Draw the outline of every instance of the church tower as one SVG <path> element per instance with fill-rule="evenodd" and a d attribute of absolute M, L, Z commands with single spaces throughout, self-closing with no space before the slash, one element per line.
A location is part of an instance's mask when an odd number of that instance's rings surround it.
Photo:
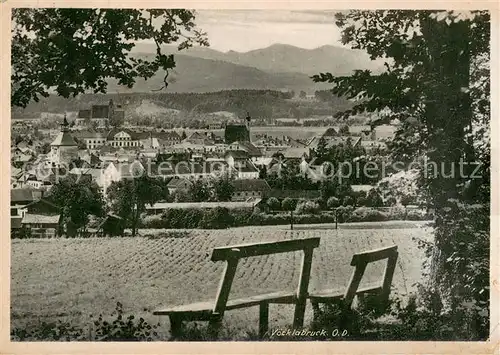
<path fill-rule="evenodd" d="M 61 129 L 59 134 L 51 144 L 50 158 L 49 159 L 52 165 L 58 166 L 65 163 L 68 164 L 73 159 L 77 157 L 78 153 L 78 146 L 76 142 L 70 133 L 68 120 L 65 113 L 64 119 L 61 125 Z"/>
<path fill-rule="evenodd" d="M 247 110 L 247 114 L 245 120 L 246 127 L 248 131 L 248 137 L 250 143 L 251 141 L 251 135 L 250 128 L 251 118 L 248 111 Z"/>

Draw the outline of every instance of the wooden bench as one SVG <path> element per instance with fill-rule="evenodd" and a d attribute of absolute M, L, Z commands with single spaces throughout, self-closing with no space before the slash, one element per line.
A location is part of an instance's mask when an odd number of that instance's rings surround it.
<path fill-rule="evenodd" d="M 370 293 L 379 294 L 381 302 L 387 301 L 390 294 L 390 290 L 395 269 L 398 256 L 397 245 L 354 254 L 351 261 L 351 266 L 355 267 L 348 285 L 346 289 L 330 289 L 311 292 L 308 297 L 310 300 L 315 311 L 319 310 L 318 303 L 330 303 L 337 300 L 341 300 L 344 307 L 351 308 L 355 297 Z M 377 261 L 387 259 L 387 262 L 382 281 L 359 288 L 363 276 L 367 266 L 370 263 Z"/>
<path fill-rule="evenodd" d="M 157 310 L 153 312 L 154 315 L 169 316 L 171 327 L 171 336 L 176 337 L 182 334 L 182 326 L 184 321 L 208 321 L 210 332 L 215 335 L 220 327 L 225 311 L 230 310 L 255 306 L 259 305 L 259 334 L 262 338 L 268 330 L 268 324 L 269 304 L 295 304 L 293 326 L 298 328 L 303 326 L 313 253 L 314 248 L 319 246 L 320 238 L 301 239 L 272 242 L 256 243 L 217 248 L 212 251 L 211 262 L 225 261 L 226 265 L 214 302 L 202 302 L 171 307 Z M 302 260 L 298 287 L 296 291 L 268 293 L 245 298 L 229 300 L 229 295 L 239 260 L 243 258 L 272 254 L 290 252 L 303 251 Z"/>

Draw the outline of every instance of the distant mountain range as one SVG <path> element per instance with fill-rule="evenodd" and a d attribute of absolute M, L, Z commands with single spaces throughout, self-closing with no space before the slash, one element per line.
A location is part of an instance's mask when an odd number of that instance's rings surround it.
<path fill-rule="evenodd" d="M 169 89 L 165 92 L 208 92 L 235 89 L 270 89 L 304 91 L 312 93 L 316 90 L 326 89 L 330 85 L 319 83 L 314 83 L 309 76 L 323 72 L 329 72 L 338 76 L 349 75 L 354 69 L 369 69 L 375 72 L 382 72 L 383 64 L 379 61 L 371 61 L 369 57 L 365 52 L 332 46 L 324 46 L 314 49 L 305 49 L 283 44 L 276 44 L 269 47 L 241 53 L 233 51 L 223 52 L 205 47 L 193 47 L 179 52 L 175 46 L 165 46 L 161 49 L 167 54 L 175 54 L 176 67 L 169 76 Z M 147 92 L 161 87 L 164 73 L 157 73 L 154 77 L 148 80 L 139 80 L 132 90 L 117 85 L 115 81 L 110 81 L 109 92 Z M 143 43 L 138 43 L 134 49 L 134 56 L 145 58 L 153 58 L 155 51 L 155 44 Z"/>
<path fill-rule="evenodd" d="M 331 84 L 316 83 L 306 74 L 294 72 L 268 72 L 253 67 L 235 64 L 225 61 L 201 58 L 185 55 L 175 54 L 176 67 L 169 72 L 168 81 L 170 86 L 163 92 L 193 92 L 197 93 L 236 89 L 259 89 L 282 90 L 293 90 L 297 93 L 302 90 L 312 93 L 316 90 L 321 90 L 329 88 Z M 148 80 L 138 79 L 134 87 L 130 89 L 117 85 L 116 80 L 108 80 L 109 92 L 127 93 L 134 92 L 150 92 L 163 86 L 165 71 L 161 70 Z M 136 56 L 149 57 L 147 54 L 141 53 Z"/>

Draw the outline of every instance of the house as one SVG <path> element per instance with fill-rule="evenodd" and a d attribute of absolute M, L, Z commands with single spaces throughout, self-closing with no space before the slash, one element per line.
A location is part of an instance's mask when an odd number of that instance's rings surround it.
<path fill-rule="evenodd" d="M 271 190 L 266 180 L 260 179 L 240 179 L 233 181 L 234 190 L 233 195 L 231 201 L 245 201 L 250 198 L 254 198 L 261 199 L 267 197 L 267 193 Z"/>
<path fill-rule="evenodd" d="M 252 161 L 255 166 L 259 168 L 264 168 L 268 169 L 273 165 L 277 163 L 279 161 L 274 157 L 260 157 Z"/>
<path fill-rule="evenodd" d="M 234 166 L 235 162 L 247 160 L 251 157 L 249 155 L 246 151 L 240 150 L 227 150 L 224 155 L 224 159 L 227 163 L 230 166 Z"/>
<path fill-rule="evenodd" d="M 136 133 L 128 129 L 124 128 L 114 128 L 108 133 L 106 138 L 107 142 L 106 143 L 112 147 L 140 147 L 140 141 Z"/>
<path fill-rule="evenodd" d="M 14 148 L 16 149 L 11 150 L 11 161 L 17 165 L 18 164 L 23 164 L 28 162 L 32 160 L 33 159 L 33 155 L 30 149 L 26 150 L 23 153 L 23 150 L 18 148 Z"/>
<path fill-rule="evenodd" d="M 171 146 L 165 148 L 165 152 L 170 153 L 185 153 L 190 152 L 201 153 L 205 152 L 205 146 L 202 144 L 198 144 L 186 141 L 183 141 L 183 142 L 171 145 Z"/>
<path fill-rule="evenodd" d="M 181 138 L 179 134 L 177 132 L 173 131 L 160 131 L 155 134 L 155 136 L 158 140 L 161 146 L 168 146 L 179 143 L 181 142 Z"/>
<path fill-rule="evenodd" d="M 291 147 L 277 153 L 281 155 L 284 160 L 290 160 L 294 161 L 301 162 L 304 160 L 308 160 L 309 158 L 309 148 L 307 147 L 291 148 Z"/>
<path fill-rule="evenodd" d="M 86 126 L 90 126 L 98 128 L 104 128 L 109 126 L 111 119 L 115 119 L 119 121 L 123 122 L 124 118 L 124 111 L 122 110 L 120 105 L 115 106 L 112 99 L 107 105 L 92 105 L 90 109 L 80 110 L 76 119 L 75 120 L 75 126 L 80 127 Z"/>
<path fill-rule="evenodd" d="M 199 132 L 193 132 L 190 136 L 185 139 L 184 142 L 187 142 L 198 145 L 204 145 L 202 146 L 208 145 L 212 145 L 214 144 L 213 140 L 210 139 L 205 135 Z"/>
<path fill-rule="evenodd" d="M 175 176 L 167 183 L 167 187 L 170 194 L 172 194 L 178 191 L 182 191 L 187 192 L 192 185 L 192 181 L 187 178 L 181 178 L 177 176 Z"/>
<path fill-rule="evenodd" d="M 230 169 L 233 173 L 236 179 L 258 179 L 259 177 L 260 170 L 249 160 L 245 160 L 241 161 L 238 161 L 230 167 Z"/>
<path fill-rule="evenodd" d="M 235 151 L 244 151 L 248 154 L 250 158 L 255 159 L 262 156 L 262 151 L 250 142 L 244 141 L 236 141 L 228 145 L 228 150 Z"/>
<path fill-rule="evenodd" d="M 43 191 L 30 188 L 22 188 L 20 189 L 11 189 L 10 200 L 10 213 L 11 217 L 23 217 L 26 212 L 26 206 L 31 203 L 43 197 Z"/>
<path fill-rule="evenodd" d="M 111 236 L 109 237 L 118 236 L 123 236 L 124 234 L 125 224 L 122 218 L 116 215 L 112 214 L 108 214 L 101 222 L 97 228 L 97 233 L 103 236 Z"/>
<path fill-rule="evenodd" d="M 52 203 L 42 198 L 27 205 L 26 208 L 26 212 L 21 222 L 23 227 L 30 230 L 32 235 L 38 237 L 53 237 L 61 235 L 61 221 L 60 208 Z"/>
<path fill-rule="evenodd" d="M 76 136 L 84 142 L 87 148 L 88 149 L 93 150 L 98 149 L 106 144 L 106 139 L 107 135 L 106 133 L 91 131 L 85 131 L 81 132 L 75 133 Z"/>
<path fill-rule="evenodd" d="M 234 174 L 237 179 L 257 179 L 259 176 L 259 169 L 255 165 L 249 158 L 248 152 L 241 150 L 237 150 L 233 151 L 227 151 L 224 156 L 226 162 L 230 171 Z"/>

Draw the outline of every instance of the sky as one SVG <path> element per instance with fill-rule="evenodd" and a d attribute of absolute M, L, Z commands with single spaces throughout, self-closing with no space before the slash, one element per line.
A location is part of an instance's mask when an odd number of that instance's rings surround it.
<path fill-rule="evenodd" d="M 287 44 L 303 48 L 311 49 L 326 45 L 343 46 L 340 42 L 340 32 L 334 22 L 334 10 L 318 11 L 253 10 L 198 10 L 195 22 L 199 28 L 207 33 L 211 48 L 222 51 L 234 50 L 240 52 L 267 47 L 275 43 Z"/>

